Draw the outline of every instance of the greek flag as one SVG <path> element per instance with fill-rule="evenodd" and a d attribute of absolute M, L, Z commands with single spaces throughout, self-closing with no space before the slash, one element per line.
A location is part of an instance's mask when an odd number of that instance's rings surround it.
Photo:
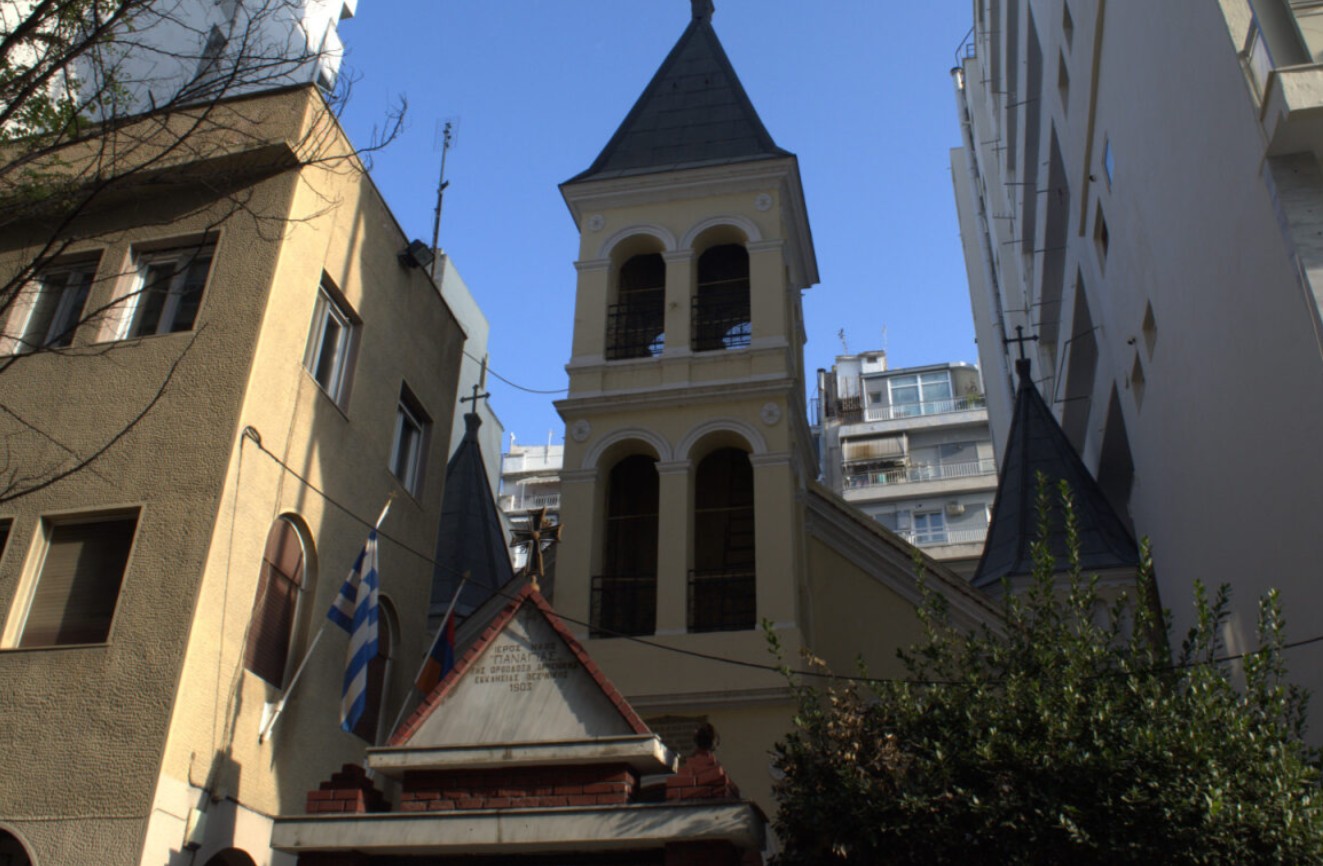
<path fill-rule="evenodd" d="M 327 614 L 328 619 L 350 635 L 347 653 L 340 714 L 341 728 L 350 733 L 358 723 L 365 709 L 368 664 L 378 653 L 378 594 L 379 588 L 377 542 L 377 531 L 373 529 Z"/>

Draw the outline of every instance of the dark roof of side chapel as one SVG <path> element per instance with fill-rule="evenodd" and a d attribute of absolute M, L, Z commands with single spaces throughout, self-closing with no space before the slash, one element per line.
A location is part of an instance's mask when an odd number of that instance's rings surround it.
<path fill-rule="evenodd" d="M 464 574 L 469 572 L 470 578 L 463 589 L 455 612 L 461 616 L 467 616 L 514 578 L 505 529 L 490 486 L 477 436 L 482 421 L 476 414 L 465 414 L 466 430 L 463 440 L 447 466 L 429 617 L 437 626 Z"/>
<path fill-rule="evenodd" d="M 777 146 L 762 123 L 739 80 L 711 24 L 711 3 L 695 2 L 693 19 L 618 129 L 590 167 L 567 183 L 790 156 L 794 155 Z"/>
<path fill-rule="evenodd" d="M 972 581 L 974 586 L 984 589 L 996 586 L 1002 578 L 1029 575 L 1033 569 L 1031 546 L 1038 538 L 1037 494 L 1039 473 L 1047 479 L 1054 506 L 1048 538 L 1059 571 L 1066 570 L 1064 525 L 1056 508 L 1058 483 L 1064 479 L 1072 494 L 1079 536 L 1081 566 L 1086 573 L 1118 568 L 1136 568 L 1140 560 L 1136 543 L 1083 463 L 1031 380 L 1028 360 L 1016 362 L 1020 379 L 991 522 L 982 557 Z"/>

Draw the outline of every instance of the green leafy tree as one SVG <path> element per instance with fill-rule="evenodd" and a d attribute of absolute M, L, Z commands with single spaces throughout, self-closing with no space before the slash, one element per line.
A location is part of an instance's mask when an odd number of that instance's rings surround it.
<path fill-rule="evenodd" d="M 775 825 L 783 845 L 781 866 L 804 864 L 1298 864 L 1323 862 L 1323 810 L 1317 754 L 1304 744 L 1305 694 L 1286 682 L 1281 604 L 1274 592 L 1261 601 L 1258 651 L 1228 660 L 1221 638 L 1229 598 L 1225 586 L 1211 597 L 1196 586 L 1196 620 L 1173 661 L 1154 606 L 1123 597 L 1105 604 L 1097 580 L 1081 575 L 1069 490 L 1059 493 L 1070 557 L 1067 575 L 1054 574 L 1054 558 L 1041 540 L 1035 547 L 1035 574 L 1022 592 L 1004 592 L 1003 621 L 964 634 L 949 626 L 942 596 L 927 591 L 921 613 L 927 641 L 900 655 L 909 675 L 904 683 L 835 678 L 824 690 L 806 685 L 785 669 L 800 703 L 794 731 L 777 747 L 779 811 Z M 1039 491 L 1040 539 L 1045 537 L 1051 497 Z M 1145 546 L 1138 586 L 1150 586 L 1150 561 Z"/>

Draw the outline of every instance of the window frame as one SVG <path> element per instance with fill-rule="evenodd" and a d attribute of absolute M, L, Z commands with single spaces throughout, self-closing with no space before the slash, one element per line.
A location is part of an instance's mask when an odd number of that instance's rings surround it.
<path fill-rule="evenodd" d="M 204 304 L 216 257 L 216 244 L 211 240 L 194 245 L 147 251 L 134 251 L 133 256 L 133 287 L 124 300 L 122 318 L 114 338 L 118 340 L 135 339 L 193 331 Z M 175 271 L 172 275 L 153 330 L 149 332 L 142 332 L 142 317 L 145 310 L 144 299 L 150 294 L 151 286 L 149 275 L 152 267 L 168 262 L 175 262 Z M 175 328 L 181 299 L 188 279 L 194 268 L 205 258 L 206 266 L 202 279 L 197 307 L 187 328 Z M 179 263 L 186 263 L 181 269 Z"/>
<path fill-rule="evenodd" d="M 304 364 L 304 368 L 327 396 L 342 409 L 347 404 L 356 353 L 360 320 L 328 278 L 324 277 L 319 286 Z M 322 364 L 327 348 L 325 339 L 329 322 L 333 322 L 341 328 L 334 349 L 335 355 L 326 382 L 321 377 Z"/>
<path fill-rule="evenodd" d="M 49 515 L 41 518 L 24 573 L 22 588 L 11 606 L 11 614 L 5 629 L 3 645 L 4 649 L 33 650 L 59 649 L 84 646 L 102 646 L 110 644 L 123 592 L 124 582 L 132 565 L 141 526 L 141 513 L 138 508 L 102 512 Z M 116 522 L 132 524 L 109 611 L 106 617 L 104 632 L 97 640 L 59 641 L 25 643 L 34 608 L 41 597 L 51 552 L 57 545 L 57 532 L 63 527 L 80 527 Z"/>
<path fill-rule="evenodd" d="M 54 263 L 37 269 L 25 291 L 29 296 L 21 312 L 22 324 L 15 329 L 10 354 L 27 354 L 43 349 L 58 349 L 70 346 L 83 314 L 99 263 L 99 259 Z M 33 333 L 34 320 L 43 304 L 48 302 L 52 295 L 58 295 L 42 333 Z M 47 281 L 56 276 L 67 277 L 64 283 L 57 291 L 50 288 Z"/>
<path fill-rule="evenodd" d="M 397 404 L 388 469 L 409 494 L 416 497 L 421 494 L 425 473 L 425 455 L 428 444 L 431 420 L 413 393 L 406 385 L 402 385 L 400 396 Z M 401 447 L 404 443 L 403 433 L 411 427 L 417 433 L 412 439 L 410 452 L 401 466 Z"/>

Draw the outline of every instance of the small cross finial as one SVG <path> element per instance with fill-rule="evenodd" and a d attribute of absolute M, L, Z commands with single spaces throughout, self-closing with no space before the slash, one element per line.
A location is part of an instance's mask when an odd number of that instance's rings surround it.
<path fill-rule="evenodd" d="M 527 528 L 515 528 L 512 532 L 512 547 L 528 547 L 528 558 L 524 571 L 535 588 L 539 588 L 539 578 L 545 577 L 544 549 L 561 541 L 561 524 L 547 521 L 547 508 L 542 508 L 528 513 L 529 522 Z"/>
<path fill-rule="evenodd" d="M 714 5 L 713 0 L 691 0 L 692 12 L 693 19 L 698 20 L 710 21 L 714 12 Z"/>
<path fill-rule="evenodd" d="M 476 410 L 476 402 L 480 399 L 489 398 L 491 393 L 479 393 L 481 386 L 475 383 L 472 387 L 473 396 L 467 397 L 461 397 L 459 402 L 473 402 Z"/>
<path fill-rule="evenodd" d="M 1028 381 L 1030 374 L 1030 362 L 1024 351 L 1024 344 L 1031 341 L 1038 342 L 1039 336 L 1024 337 L 1022 325 L 1015 328 L 1017 334 L 1016 338 L 1004 338 L 1004 345 L 1017 343 L 1019 356 L 1015 365 L 1017 372 L 1023 380 Z"/>
<path fill-rule="evenodd" d="M 1018 346 L 1019 360 L 1027 360 L 1024 348 L 1024 344 L 1031 341 L 1035 342 L 1040 339 L 1037 335 L 1026 337 L 1023 334 L 1023 327 L 1017 325 L 1015 329 L 1017 336 L 1014 338 L 1004 338 L 1004 344 L 1008 345 L 1015 342 Z"/>

